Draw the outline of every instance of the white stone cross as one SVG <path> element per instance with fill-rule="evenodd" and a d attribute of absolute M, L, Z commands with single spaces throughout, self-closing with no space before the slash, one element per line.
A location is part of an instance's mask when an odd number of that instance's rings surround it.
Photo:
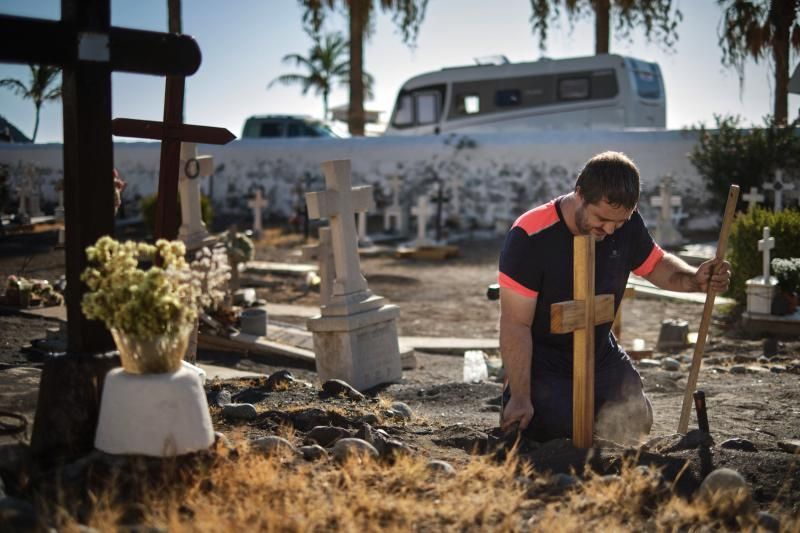
<path fill-rule="evenodd" d="M 758 189 L 755 187 L 751 187 L 749 193 L 742 195 L 742 199 L 748 203 L 748 212 L 752 210 L 757 204 L 761 202 L 765 199 L 764 195 L 758 193 Z"/>
<path fill-rule="evenodd" d="M 263 196 L 260 188 L 255 190 L 255 197 L 248 202 L 248 206 L 253 210 L 253 231 L 256 235 L 260 234 L 263 228 L 262 225 L 262 210 L 268 206 L 268 201 Z"/>
<path fill-rule="evenodd" d="M 327 190 L 306 193 L 309 219 L 329 218 L 334 259 L 335 277 L 332 293 L 332 300 L 338 297 L 345 297 L 352 294 L 368 292 L 366 280 L 361 273 L 357 245 L 357 234 L 355 224 L 355 212 L 370 209 L 375 205 L 371 186 L 351 187 L 351 165 L 349 160 L 325 161 L 322 165 Z"/>
<path fill-rule="evenodd" d="M 411 214 L 417 218 L 417 238 L 414 243 L 415 246 L 424 246 L 432 244 L 430 240 L 426 238 L 426 229 L 428 218 L 433 214 L 430 208 L 430 204 L 427 195 L 420 195 L 417 200 L 417 205 L 411 209 Z"/>
<path fill-rule="evenodd" d="M 794 190 L 794 184 L 783 182 L 783 170 L 776 170 L 774 181 L 770 183 L 766 183 L 763 185 L 764 189 L 773 191 L 774 197 L 774 211 L 778 212 L 782 211 L 782 207 L 783 191 Z"/>
<path fill-rule="evenodd" d="M 334 260 L 333 249 L 331 243 L 331 232 L 329 227 L 321 227 L 319 230 L 319 242 L 315 245 L 308 245 L 303 247 L 302 252 L 303 258 L 309 260 L 317 260 L 319 265 L 320 285 L 320 305 L 325 306 L 330 302 L 334 280 Z"/>
<path fill-rule="evenodd" d="M 762 231 L 763 238 L 758 241 L 758 249 L 763 252 L 762 276 L 764 283 L 770 283 L 770 250 L 775 247 L 775 238 L 770 236 L 770 231 L 769 227 L 765 226 Z"/>
<path fill-rule="evenodd" d="M 394 221 L 394 230 L 404 234 L 406 227 L 405 213 L 400 203 L 400 196 L 402 185 L 402 179 L 398 176 L 394 175 L 390 179 L 393 197 L 392 204 L 384 209 L 384 230 L 388 231 L 392 229 L 392 221 Z"/>
<path fill-rule="evenodd" d="M 369 248 L 374 244 L 367 234 L 367 215 L 368 211 L 358 211 L 356 215 L 357 217 L 358 246 L 364 248 Z"/>
<path fill-rule="evenodd" d="M 663 246 L 673 246 L 681 243 L 682 237 L 675 227 L 673 219 L 673 207 L 682 207 L 682 201 L 680 196 L 671 194 L 672 177 L 664 175 L 659 186 L 660 192 L 658 196 L 651 197 L 651 206 L 661 208 L 657 222 L 656 233 L 656 240 Z"/>
<path fill-rule="evenodd" d="M 203 176 L 210 176 L 213 172 L 213 157 L 209 155 L 198 156 L 196 144 L 189 142 L 182 142 L 180 154 L 179 181 L 178 180 L 181 203 L 182 222 L 178 235 L 179 239 L 183 241 L 190 250 L 198 246 L 209 234 L 202 218 L 200 183 L 199 178 Z"/>

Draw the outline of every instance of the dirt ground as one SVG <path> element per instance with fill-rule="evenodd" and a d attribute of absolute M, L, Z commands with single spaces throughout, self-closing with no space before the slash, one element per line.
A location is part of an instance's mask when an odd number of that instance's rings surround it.
<path fill-rule="evenodd" d="M 740 328 L 735 319 L 718 311 L 714 318 L 698 385 L 706 392 L 713 447 L 666 446 L 676 431 L 692 348 L 669 353 L 655 351 L 654 358 L 674 357 L 682 362 L 678 371 L 639 367 L 646 391 L 653 403 L 655 420 L 651 435 L 662 440 L 640 454 L 676 475 L 687 460 L 691 465 L 684 477 L 693 478 L 689 493 L 710 469 L 726 466 L 740 471 L 753 489 L 754 497 L 762 509 L 775 509 L 797 516 L 800 511 L 800 477 L 797 458 L 780 447 L 778 442 L 800 438 L 800 339 L 779 338 L 777 354 L 764 358 L 764 339 Z M 400 306 L 399 331 L 400 335 L 481 338 L 498 336 L 498 303 L 485 298 L 487 285 L 495 281 L 498 255 L 502 242 L 498 240 L 462 242 L 459 257 L 441 261 L 422 261 L 382 256 L 362 258 L 362 269 L 372 291 Z M 382 399 L 407 403 L 415 413 L 411 423 L 383 425 L 389 433 L 407 444 L 417 453 L 459 464 L 467 460 L 471 451 L 486 451 L 499 435 L 497 426 L 501 385 L 495 380 L 477 384 L 462 383 L 462 359 L 456 356 L 417 352 L 418 367 L 404 372 L 403 380 L 374 392 Z M 0 410 L 33 414 L 31 389 L 41 362 L 22 351 L 31 340 L 43 337 L 45 328 L 54 326 L 53 321 L 0 312 Z M 230 422 L 211 406 L 218 431 L 241 431 L 250 436 L 268 435 L 275 430 L 275 418 L 262 414 L 295 408 L 328 408 L 332 400 L 321 399 L 312 388 L 294 386 L 285 391 L 266 391 L 260 381 L 211 382 L 209 396 L 221 390 L 250 393 L 262 391 L 253 402 L 261 414 L 258 422 Z M 650 347 L 655 346 L 663 319 L 685 319 L 693 332 L 698 329 L 703 304 L 638 297 L 624 303 L 623 342 L 642 337 Z M 0 276 L 19 274 L 53 280 L 63 273 L 63 251 L 53 251 L 54 233 L 10 238 L 0 243 Z M 267 288 L 258 288 L 258 296 L 271 302 L 316 305 L 319 293 L 308 290 L 302 277 L 269 276 Z M 567 471 L 588 461 L 574 449 L 546 447 L 531 442 L 521 448 L 543 470 Z M 287 366 L 274 366 L 262 358 L 208 352 L 199 354 L 199 360 L 270 374 Z M 257 259 L 300 263 L 299 238 L 289 237 L 272 246 L 258 245 Z M 730 438 L 747 439 L 756 448 L 754 452 L 720 446 Z M 316 375 L 306 368 L 289 368 L 297 380 L 315 383 Z M 353 420 L 325 420 L 355 427 Z M 734 365 L 746 365 L 743 373 L 730 372 Z M 620 455 L 611 448 L 602 453 Z M 697 427 L 693 416 L 689 427 Z M 296 424 L 301 439 L 303 428 Z"/>

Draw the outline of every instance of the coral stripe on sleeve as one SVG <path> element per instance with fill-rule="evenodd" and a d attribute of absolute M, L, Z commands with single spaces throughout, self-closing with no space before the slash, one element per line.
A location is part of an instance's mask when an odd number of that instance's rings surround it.
<path fill-rule="evenodd" d="M 637 268 L 632 272 L 639 276 L 647 276 L 652 272 L 658 262 L 661 260 L 665 253 L 655 242 L 652 249 L 646 260 Z"/>
<path fill-rule="evenodd" d="M 533 298 L 538 296 L 538 292 L 528 288 L 520 284 L 504 273 L 500 272 L 498 275 L 498 282 L 500 286 L 510 289 L 524 297 Z"/>
<path fill-rule="evenodd" d="M 551 201 L 546 204 L 544 204 L 521 215 L 515 222 L 513 226 L 522 228 L 528 236 L 530 236 L 543 230 L 559 221 L 558 215 L 555 206 L 555 201 Z"/>

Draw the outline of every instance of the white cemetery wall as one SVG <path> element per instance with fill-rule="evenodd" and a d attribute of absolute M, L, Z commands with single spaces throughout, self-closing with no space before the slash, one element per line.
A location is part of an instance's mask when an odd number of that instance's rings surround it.
<path fill-rule="evenodd" d="M 622 151 L 634 159 L 641 171 L 643 199 L 658 194 L 659 177 L 670 173 L 675 179 L 671 193 L 684 197 L 684 209 L 697 229 L 714 227 L 720 214 L 708 212 L 705 206 L 709 196 L 702 180 L 687 157 L 696 140 L 695 134 L 678 131 L 551 131 L 403 137 L 382 137 L 339 139 L 297 139 L 239 140 L 224 146 L 202 145 L 201 152 L 214 156 L 215 172 L 213 178 L 202 178 L 201 187 L 205 194 L 213 187 L 212 203 L 218 211 L 248 214 L 247 202 L 256 187 L 261 187 L 277 215 L 292 215 L 293 189 L 297 180 L 306 180 L 306 191 L 322 190 L 324 182 L 320 163 L 327 160 L 352 159 L 353 185 L 371 184 L 378 191 L 389 191 L 390 176 L 399 175 L 404 179 L 403 196 L 406 203 L 428 189 L 436 175 L 447 183 L 454 177 L 461 179 L 462 227 L 493 227 L 493 221 L 486 220 L 486 211 L 520 213 L 552 197 L 570 191 L 576 176 L 585 161 L 596 153 L 607 150 Z M 138 200 L 156 192 L 160 151 L 158 143 L 115 143 L 115 165 L 128 183 L 124 198 L 129 213 L 138 209 Z M 62 175 L 62 146 L 58 144 L 38 145 L 0 145 L 0 164 L 9 165 L 12 186 L 24 177 L 24 164 L 34 161 L 42 171 L 44 200 L 56 204 L 57 196 L 54 185 Z M 392 200 L 391 195 L 381 195 L 376 198 L 378 215 Z M 658 215 L 648 202 L 642 202 L 641 209 L 646 218 L 655 219 Z M 513 205 L 509 205 L 501 190 L 512 190 Z"/>

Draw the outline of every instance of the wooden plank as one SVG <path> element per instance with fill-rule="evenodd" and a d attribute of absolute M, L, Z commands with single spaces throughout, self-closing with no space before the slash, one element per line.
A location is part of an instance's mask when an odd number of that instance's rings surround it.
<path fill-rule="evenodd" d="M 584 327 L 585 305 L 585 301 L 575 300 L 560 302 L 551 305 L 551 320 L 550 331 L 553 333 L 570 333 Z M 595 325 L 606 323 L 614 320 L 614 294 L 602 294 L 595 297 Z"/>
<path fill-rule="evenodd" d="M 306 363 L 315 363 L 315 352 L 267 340 L 263 338 L 240 333 L 230 339 L 201 333 L 198 336 L 198 348 L 214 349 L 246 354 L 250 353 L 269 356 L 271 355 L 294 359 Z"/>
<path fill-rule="evenodd" d="M 696 344 L 685 391 L 678 427 L 678 433 L 687 433 L 688 425 L 691 408 L 693 401 L 693 393 L 696 386 L 710 323 L 716 295 L 710 287 L 708 288 Z M 739 194 L 739 185 L 731 185 L 729 191 L 715 258 L 724 259 L 729 235 L 734 216 Z"/>
<path fill-rule="evenodd" d="M 112 130 L 114 135 L 156 140 L 161 140 L 170 138 L 187 142 L 192 142 L 208 144 L 225 144 L 237 138 L 227 128 L 205 126 L 190 124 L 166 125 L 162 122 L 124 118 L 117 118 L 112 121 Z"/>
<path fill-rule="evenodd" d="M 583 320 L 583 327 L 574 332 L 573 343 L 573 443 L 576 447 L 585 449 L 592 446 L 593 438 L 594 406 L 594 352 L 595 288 L 594 284 L 595 246 L 593 236 L 575 236 L 574 241 L 573 290 L 574 300 L 585 300 Z"/>

